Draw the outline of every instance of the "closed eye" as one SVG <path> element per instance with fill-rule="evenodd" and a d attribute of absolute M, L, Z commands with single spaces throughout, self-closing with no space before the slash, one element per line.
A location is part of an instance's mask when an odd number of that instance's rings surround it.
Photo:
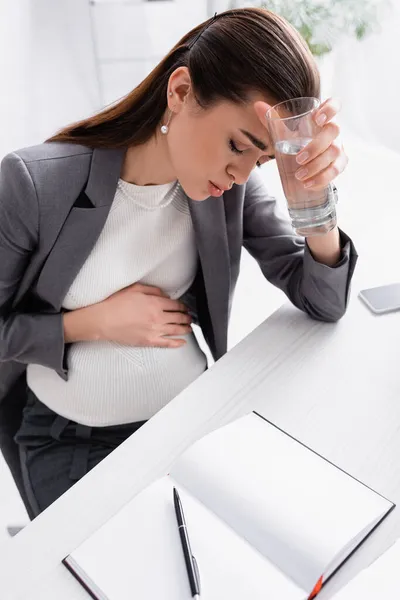
<path fill-rule="evenodd" d="M 234 141 L 231 138 L 229 141 L 229 146 L 232 152 L 236 154 L 242 155 L 244 152 L 244 150 L 239 150 L 236 145 Z M 273 155 L 269 155 L 262 161 L 257 161 L 255 166 L 260 167 L 264 164 L 270 160 L 274 159 L 276 157 Z"/>
<path fill-rule="evenodd" d="M 232 139 L 230 139 L 229 142 L 229 146 L 232 152 L 236 153 L 237 154 L 243 154 L 244 152 L 244 150 L 239 150 L 236 145 Z"/>

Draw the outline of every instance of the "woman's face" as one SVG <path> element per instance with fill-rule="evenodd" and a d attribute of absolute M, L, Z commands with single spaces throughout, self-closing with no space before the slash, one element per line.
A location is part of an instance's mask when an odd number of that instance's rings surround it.
<path fill-rule="evenodd" d="M 257 94 L 246 104 L 240 105 L 224 101 L 209 109 L 204 110 L 199 107 L 190 91 L 190 79 L 186 68 L 180 68 L 170 77 L 168 101 L 169 107 L 173 112 L 166 141 L 172 168 L 187 195 L 194 200 L 203 200 L 211 196 L 218 197 L 234 183 L 244 184 L 257 164 L 262 164 L 269 160 L 273 155 L 268 132 L 258 117 L 260 105 L 254 105 L 258 101 L 266 99 Z M 177 71 L 181 72 L 179 77 L 174 77 Z"/>

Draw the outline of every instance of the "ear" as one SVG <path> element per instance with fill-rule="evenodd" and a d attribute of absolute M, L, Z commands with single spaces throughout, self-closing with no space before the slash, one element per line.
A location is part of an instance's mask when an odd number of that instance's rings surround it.
<path fill-rule="evenodd" d="M 177 68 L 170 76 L 168 85 L 167 98 L 168 108 L 173 112 L 177 114 L 181 111 L 183 107 L 188 100 L 190 96 L 192 85 L 191 79 L 188 68 L 183 66 Z"/>
<path fill-rule="evenodd" d="M 262 124 L 266 127 L 267 125 L 266 112 L 273 106 L 263 101 L 256 101 L 254 104 L 254 109 L 256 113 Z"/>

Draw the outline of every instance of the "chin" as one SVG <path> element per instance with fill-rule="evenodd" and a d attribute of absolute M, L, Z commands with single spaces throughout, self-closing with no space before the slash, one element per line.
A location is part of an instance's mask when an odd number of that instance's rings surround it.
<path fill-rule="evenodd" d="M 196 201 L 201 201 L 206 200 L 209 196 L 209 194 L 207 190 L 202 191 L 197 188 L 197 189 L 193 186 L 194 187 L 184 185 L 182 182 L 180 182 L 181 186 L 185 193 L 191 200 Z"/>

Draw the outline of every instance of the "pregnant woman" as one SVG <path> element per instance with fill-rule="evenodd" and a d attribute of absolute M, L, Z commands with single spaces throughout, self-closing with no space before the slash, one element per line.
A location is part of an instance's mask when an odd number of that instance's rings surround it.
<path fill-rule="evenodd" d="M 216 361 L 227 351 L 228 320 L 243 247 L 255 258 L 266 278 L 285 292 L 294 305 L 316 319 L 335 322 L 344 314 L 356 255 L 350 238 L 336 227 L 327 234 L 306 239 L 295 235 L 288 218 L 265 188 L 257 168 L 275 157 L 264 114 L 274 103 L 301 96 L 319 96 L 320 86 L 316 64 L 300 35 L 283 19 L 267 10 L 247 8 L 227 11 L 203 23 L 184 36 L 147 78 L 124 98 L 95 115 L 65 128 L 45 143 L 11 153 L 2 162 L 0 180 L 0 444 L 31 518 L 35 517 L 208 368 L 191 326 L 198 324 Z M 317 189 L 327 186 L 346 166 L 345 152 L 335 141 L 339 130 L 333 119 L 337 110 L 332 100 L 324 101 L 314 117 L 324 126 L 308 150 L 306 183 Z"/>

